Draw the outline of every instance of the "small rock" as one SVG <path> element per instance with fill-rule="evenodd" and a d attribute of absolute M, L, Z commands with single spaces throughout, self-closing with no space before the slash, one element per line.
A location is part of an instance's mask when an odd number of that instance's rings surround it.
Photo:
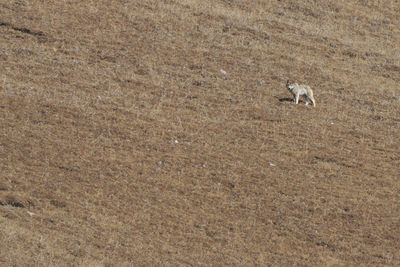
<path fill-rule="evenodd" d="M 31 216 L 35 215 L 35 213 L 28 211 L 26 212 Z"/>
<path fill-rule="evenodd" d="M 222 69 L 221 69 L 220 72 L 225 75 L 228 73 L 224 70 Z"/>

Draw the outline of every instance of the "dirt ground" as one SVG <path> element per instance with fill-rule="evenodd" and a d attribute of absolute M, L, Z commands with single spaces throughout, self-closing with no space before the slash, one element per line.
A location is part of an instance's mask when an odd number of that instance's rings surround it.
<path fill-rule="evenodd" d="M 161 0 L 157 1 L 2 0 L 0 6 L 0 266 L 7 266 L 396 266 L 400 265 L 400 2 L 391 0 L 329 1 Z M 304 102 L 295 105 L 285 87 L 287 79 L 309 84 L 314 90 L 317 107 L 306 106 Z"/>

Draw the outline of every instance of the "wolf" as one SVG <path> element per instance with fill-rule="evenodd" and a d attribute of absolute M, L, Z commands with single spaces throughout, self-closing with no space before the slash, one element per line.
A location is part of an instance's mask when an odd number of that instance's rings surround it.
<path fill-rule="evenodd" d="M 307 101 L 310 100 L 315 108 L 316 104 L 313 94 L 313 90 L 308 85 L 304 85 L 296 83 L 290 83 L 289 80 L 287 80 L 286 87 L 291 93 L 293 95 L 295 104 L 298 104 L 299 98 L 301 96 L 303 96 L 306 102 L 306 104 L 307 106 L 309 102 Z"/>

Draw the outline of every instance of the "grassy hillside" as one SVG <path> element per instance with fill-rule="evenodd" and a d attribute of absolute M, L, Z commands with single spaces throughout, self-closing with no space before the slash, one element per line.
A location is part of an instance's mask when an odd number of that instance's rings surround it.
<path fill-rule="evenodd" d="M 0 265 L 64 266 L 211 265 L 282 266 L 297 265 L 318 266 L 400 265 L 400 6 L 398 1 L 246 1 L 242 0 L 78 1 L 19 1 L 3 0 L 0 7 Z M 294 105 L 285 86 L 287 78 L 311 85 L 318 106 Z"/>

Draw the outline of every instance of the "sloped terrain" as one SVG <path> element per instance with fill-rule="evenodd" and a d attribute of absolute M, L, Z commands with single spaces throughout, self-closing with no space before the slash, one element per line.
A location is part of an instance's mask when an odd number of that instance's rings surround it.
<path fill-rule="evenodd" d="M 4 0 L 0 5 L 0 265 L 64 266 L 229 265 L 289 266 L 294 265 L 317 266 L 400 265 L 400 52 L 400 4 L 396 1 L 245 1 L 162 0 L 158 1 L 16 1 Z M 287 78 L 310 85 L 314 90 L 317 106 L 294 105 L 285 86 Z"/>

